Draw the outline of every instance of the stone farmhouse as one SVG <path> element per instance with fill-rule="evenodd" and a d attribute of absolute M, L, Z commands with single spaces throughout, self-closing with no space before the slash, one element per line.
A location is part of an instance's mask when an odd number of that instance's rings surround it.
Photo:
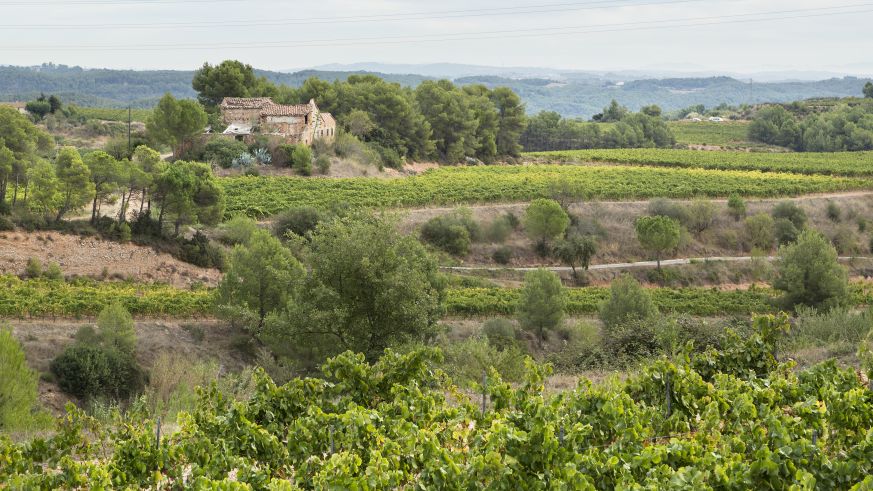
<path fill-rule="evenodd" d="M 320 112 L 313 99 L 306 104 L 290 105 L 278 105 L 269 98 L 236 98 L 226 97 L 219 106 L 223 122 L 228 125 L 223 134 L 241 139 L 245 139 L 251 135 L 263 135 L 279 137 L 289 143 L 311 145 L 314 140 L 324 139 L 330 142 L 335 136 L 336 122 L 330 113 Z"/>

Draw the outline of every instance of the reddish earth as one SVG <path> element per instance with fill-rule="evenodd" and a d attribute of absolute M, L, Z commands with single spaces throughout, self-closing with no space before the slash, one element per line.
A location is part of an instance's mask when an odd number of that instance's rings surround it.
<path fill-rule="evenodd" d="M 167 283 L 179 287 L 189 287 L 194 283 L 202 283 L 209 286 L 215 286 L 220 278 L 220 271 L 202 268 L 181 261 L 166 253 L 157 252 L 149 247 L 107 241 L 97 238 L 63 234 L 56 232 L 0 232 L 0 274 L 23 274 L 29 258 L 36 258 L 44 264 L 57 262 L 66 276 L 103 277 L 122 279 L 132 278 L 139 281 Z"/>

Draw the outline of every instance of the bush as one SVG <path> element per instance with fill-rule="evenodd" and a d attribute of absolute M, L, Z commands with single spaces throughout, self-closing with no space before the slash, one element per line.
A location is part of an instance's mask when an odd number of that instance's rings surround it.
<path fill-rule="evenodd" d="M 29 278 L 38 278 L 42 276 L 43 272 L 42 263 L 36 258 L 30 257 L 32 258 L 28 258 L 25 269 L 25 276 Z"/>
<path fill-rule="evenodd" d="M 518 318 L 521 328 L 535 334 L 541 343 L 546 339 L 548 332 L 558 327 L 563 320 L 567 301 L 560 278 L 554 273 L 543 269 L 527 272 L 521 291 L 517 311 Z"/>
<path fill-rule="evenodd" d="M 656 328 L 657 323 L 651 318 L 641 318 L 631 317 L 618 324 L 610 326 L 604 334 L 603 345 L 605 351 L 615 362 L 624 363 L 642 358 L 648 358 L 660 354 L 662 347 L 658 337 L 659 332 Z"/>
<path fill-rule="evenodd" d="M 48 279 L 58 281 L 64 280 L 64 275 L 62 270 L 57 262 L 50 262 L 49 264 L 43 273 L 43 277 Z"/>
<path fill-rule="evenodd" d="M 222 137 L 212 137 L 205 145 L 203 153 L 203 158 L 209 163 L 225 169 L 230 168 L 234 160 L 241 155 L 248 152 L 248 148 L 246 144 L 238 140 Z"/>
<path fill-rule="evenodd" d="M 232 218 L 226 222 L 220 225 L 217 236 L 219 241 L 227 245 L 245 244 L 254 233 L 259 229 L 256 222 L 252 219 L 243 215 L 239 215 Z"/>
<path fill-rule="evenodd" d="M 727 202 L 728 212 L 736 221 L 738 221 L 746 216 L 746 204 L 740 195 L 735 193 L 730 195 Z"/>
<path fill-rule="evenodd" d="M 9 328 L 0 328 L 0 433 L 7 434 L 12 430 L 28 427 L 32 421 L 34 412 L 37 407 L 38 396 L 37 385 L 37 375 L 27 364 L 24 352 Z"/>
<path fill-rule="evenodd" d="M 47 224 L 45 217 L 42 214 L 34 212 L 26 208 L 17 208 L 13 213 L 12 218 L 13 222 L 28 232 L 32 232 L 36 230 L 42 230 L 46 228 Z"/>
<path fill-rule="evenodd" d="M 790 336 L 794 343 L 801 345 L 819 346 L 841 342 L 855 345 L 867 336 L 873 325 L 873 312 L 871 308 L 859 313 L 855 313 L 847 309 L 840 308 L 823 311 L 801 306 L 797 310 L 796 320 Z"/>
<path fill-rule="evenodd" d="M 291 154 L 291 168 L 298 174 L 304 176 L 310 176 L 312 173 L 312 154 L 310 148 L 304 145 L 297 145 L 293 150 Z"/>
<path fill-rule="evenodd" d="M 772 250 L 774 239 L 774 219 L 765 213 L 760 213 L 747 218 L 744 224 L 746 239 L 752 247 L 767 251 Z"/>
<path fill-rule="evenodd" d="M 513 347 L 517 346 L 516 335 L 516 330 L 512 322 L 507 319 L 501 318 L 493 318 L 485 321 L 482 326 L 482 331 L 491 346 L 501 351 Z"/>
<path fill-rule="evenodd" d="M 828 201 L 826 211 L 828 217 L 831 221 L 835 222 L 839 222 L 841 219 L 842 213 L 840 208 L 838 204 L 832 201 Z"/>
<path fill-rule="evenodd" d="M 603 349 L 600 331 L 594 324 L 583 322 L 567 328 L 568 339 L 561 349 L 549 354 L 546 361 L 554 365 L 556 369 L 562 372 L 570 372 L 605 367 L 611 365 L 613 360 L 607 356 Z"/>
<path fill-rule="evenodd" d="M 492 259 L 495 263 L 503 265 L 507 265 L 511 262 L 513 255 L 513 251 L 511 247 L 507 246 L 501 246 L 496 249 L 492 254 Z"/>
<path fill-rule="evenodd" d="M 126 243 L 130 241 L 132 237 L 132 230 L 130 224 L 123 222 L 117 226 L 117 235 L 119 242 Z"/>
<path fill-rule="evenodd" d="M 707 229 L 713 224 L 715 217 L 715 207 L 712 202 L 704 200 L 696 200 L 687 207 L 687 219 L 683 224 L 692 232 L 699 234 Z"/>
<path fill-rule="evenodd" d="M 222 269 L 224 265 L 224 254 L 221 248 L 210 242 L 207 236 L 198 230 L 191 239 L 180 239 L 180 247 L 179 259 L 194 265 L 206 268 L 213 268 Z"/>
<path fill-rule="evenodd" d="M 61 389 L 70 394 L 83 399 L 89 399 L 102 396 L 118 399 L 125 399 L 140 392 L 144 384 L 144 376 L 132 354 L 101 346 L 77 344 L 68 348 L 51 362 L 51 371 L 56 378 Z"/>
<path fill-rule="evenodd" d="M 680 203 L 662 198 L 658 198 L 651 201 L 648 206 L 647 212 L 649 216 L 664 216 L 672 218 L 683 224 L 688 223 L 689 215 L 687 208 Z"/>
<path fill-rule="evenodd" d="M 97 319 L 97 334 L 100 344 L 106 348 L 118 350 L 123 353 L 132 355 L 135 351 L 136 343 L 136 336 L 133 319 L 130 313 L 126 310 L 122 304 L 117 302 L 111 304 L 103 309 L 100 313 Z"/>
<path fill-rule="evenodd" d="M 325 219 L 325 215 L 319 210 L 313 207 L 303 206 L 305 207 L 292 208 L 284 211 L 274 217 L 273 228 L 273 234 L 280 238 L 284 238 L 288 232 L 304 237 L 315 229 L 317 225 Z"/>
<path fill-rule="evenodd" d="M 789 220 L 798 231 L 803 229 L 805 227 L 807 219 L 805 212 L 793 202 L 788 201 L 784 201 L 777 204 L 772 211 L 772 215 L 775 221 L 781 218 Z"/>
<path fill-rule="evenodd" d="M 501 216 L 489 223 L 486 227 L 484 235 L 487 240 L 493 243 L 502 243 L 510 236 L 513 230 L 513 227 L 509 220 L 506 216 Z"/>
<path fill-rule="evenodd" d="M 130 223 L 131 231 L 132 235 L 150 237 L 161 237 L 161 230 L 158 221 L 152 218 L 149 211 L 145 211 L 141 213 L 136 213 Z"/>
<path fill-rule="evenodd" d="M 472 241 L 479 237 L 479 226 L 472 218 L 470 210 L 461 209 L 448 214 L 435 217 L 427 221 L 421 228 L 421 240 L 453 255 L 462 256 L 468 254 Z"/>
<path fill-rule="evenodd" d="M 791 243 L 795 241 L 800 232 L 790 220 L 786 218 L 777 218 L 774 223 L 774 233 L 776 240 L 779 245 L 783 245 Z"/>
<path fill-rule="evenodd" d="M 319 155 L 315 161 L 315 166 L 319 174 L 325 175 L 329 174 L 330 169 L 331 165 L 331 159 L 326 155 Z"/>
<path fill-rule="evenodd" d="M 381 145 L 375 142 L 368 142 L 366 145 L 374 151 L 378 155 L 382 165 L 385 166 L 396 169 L 400 169 L 403 165 L 403 159 L 397 151 L 392 148 Z"/>
<path fill-rule="evenodd" d="M 15 225 L 13 221 L 9 217 L 0 215 L 0 231 L 15 231 Z"/>
<path fill-rule="evenodd" d="M 777 277 L 772 286 L 783 293 L 782 302 L 787 308 L 799 305 L 828 309 L 844 305 L 848 299 L 848 276 L 846 270 L 839 264 L 836 250 L 820 233 L 810 230 L 804 230 L 793 244 L 781 247 L 779 251 L 780 260 L 777 265 Z"/>
<path fill-rule="evenodd" d="M 831 240 L 838 253 L 841 255 L 855 255 L 861 253 L 861 245 L 855 233 L 847 226 L 839 226 Z"/>
<path fill-rule="evenodd" d="M 651 318 L 657 314 L 657 310 L 648 292 L 632 277 L 628 275 L 624 275 L 612 282 L 610 286 L 610 296 L 600 307 L 600 318 L 608 329 L 636 320 L 643 320 Z"/>
<path fill-rule="evenodd" d="M 474 387 L 481 383 L 483 375 L 493 368 L 498 372 L 503 380 L 510 382 L 517 382 L 521 381 L 525 372 L 524 367 L 525 356 L 518 348 L 512 347 L 501 350 L 494 347 L 485 339 L 474 337 L 459 342 L 445 343 L 441 345 L 444 356 L 443 369 L 456 383 L 469 387 Z"/>

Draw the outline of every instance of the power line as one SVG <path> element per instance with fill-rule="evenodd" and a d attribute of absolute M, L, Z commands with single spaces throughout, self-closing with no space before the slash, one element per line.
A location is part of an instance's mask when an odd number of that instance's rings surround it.
<path fill-rule="evenodd" d="M 25 45 L 9 46 L 0 46 L 0 49 L 26 51 L 59 50 L 139 51 L 164 50 L 239 49 L 299 48 L 310 47 L 376 45 L 405 44 L 419 42 L 433 42 L 534 37 L 660 29 L 666 28 L 691 27 L 752 22 L 762 22 L 823 16 L 865 13 L 873 11 L 873 9 L 847 10 L 829 12 L 828 10 L 853 8 L 873 6 L 873 3 L 829 7 L 787 10 L 714 16 L 656 20 L 608 24 L 597 24 L 578 26 L 521 29 L 503 30 L 428 36 L 393 36 L 354 38 L 341 38 L 299 41 L 283 41 L 252 43 L 225 43 L 191 44 L 171 43 L 123 46 L 113 45 L 77 45 L 29 46 Z M 755 18 L 751 16 L 770 16 L 772 17 Z"/>
<path fill-rule="evenodd" d="M 290 18 L 263 20 L 172 22 L 146 23 L 54 24 L 12 24 L 0 25 L 0 28 L 9 29 L 146 29 L 238 27 L 306 25 L 313 24 L 360 23 L 387 22 L 492 16 L 499 16 L 618 8 L 668 5 L 700 2 L 706 0 L 679 0 L 638 2 L 634 0 L 599 0 L 594 2 L 578 3 L 562 3 L 482 9 L 471 9 L 355 16 L 335 17 Z"/>

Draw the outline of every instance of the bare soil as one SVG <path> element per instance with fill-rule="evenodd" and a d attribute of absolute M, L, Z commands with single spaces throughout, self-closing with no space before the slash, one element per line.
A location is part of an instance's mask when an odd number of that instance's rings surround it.
<path fill-rule="evenodd" d="M 105 268 L 106 278 L 123 279 L 131 278 L 139 281 L 167 283 L 180 288 L 189 287 L 196 282 L 211 286 L 216 285 L 220 278 L 220 271 L 213 269 L 201 268 L 181 261 L 166 253 L 157 252 L 150 248 L 129 243 L 123 244 L 92 237 L 84 237 L 50 231 L 46 232 L 0 232 L 0 273 L 17 275 L 23 273 L 29 258 L 36 258 L 44 264 L 57 262 L 66 276 L 84 276 L 102 278 Z"/>
<path fill-rule="evenodd" d="M 146 371 L 150 369 L 159 355 L 176 353 L 190 359 L 217 360 L 225 371 L 238 371 L 247 365 L 249 361 L 246 354 L 240 352 L 236 345 L 242 334 L 222 322 L 211 320 L 200 320 L 186 321 L 140 320 L 136 322 L 137 340 L 137 359 Z M 73 342 L 78 329 L 94 322 L 66 320 L 55 321 L 45 320 L 9 320 L 5 322 L 22 344 L 29 365 L 40 374 L 49 374 L 51 361 Z M 41 376 L 39 388 L 41 402 L 55 413 L 63 413 L 63 406 L 68 402 L 80 402 L 61 391 L 49 376 Z"/>

